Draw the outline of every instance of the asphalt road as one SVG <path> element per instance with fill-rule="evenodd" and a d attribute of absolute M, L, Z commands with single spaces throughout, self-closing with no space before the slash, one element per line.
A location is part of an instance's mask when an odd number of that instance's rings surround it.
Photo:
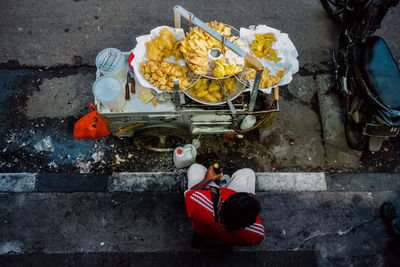
<path fill-rule="evenodd" d="M 400 171 L 399 138 L 391 139 L 379 153 L 356 152 L 349 149 L 344 138 L 341 105 L 332 84 L 331 53 L 336 45 L 338 27 L 330 20 L 318 0 L 253 1 L 154 1 L 78 1 L 48 0 L 37 2 L 22 0 L 17 1 L 3 0 L 0 4 L 0 113 L 0 134 L 4 137 L 0 141 L 0 170 L 4 172 L 70 172 L 89 171 L 93 172 L 174 170 L 171 155 L 146 152 L 134 146 L 131 139 L 121 139 L 111 136 L 98 140 L 74 140 L 72 133 L 73 125 L 78 119 L 89 111 L 88 103 L 94 100 L 91 91 L 95 71 L 94 60 L 98 52 L 107 47 L 116 47 L 124 51 L 130 51 L 136 44 L 135 38 L 148 33 L 156 26 L 173 24 L 173 7 L 178 3 L 205 21 L 216 19 L 238 28 L 252 25 L 265 24 L 289 34 L 299 53 L 300 70 L 289 85 L 281 88 L 281 109 L 271 130 L 251 133 L 241 140 L 231 140 L 218 136 L 203 136 L 198 161 L 204 164 L 218 161 L 228 168 L 250 167 L 258 171 Z M 377 33 L 385 37 L 397 61 L 400 60 L 399 8 L 388 13 Z M 50 136 L 53 142 L 54 152 L 38 151 L 33 148 L 35 144 L 46 136 Z M 104 153 L 103 162 L 94 162 L 91 155 L 96 152 Z M 126 162 L 116 162 L 116 155 L 123 158 Z"/>
<path fill-rule="evenodd" d="M 326 16 L 318 1 L 282 1 L 278 4 L 274 1 L 248 1 L 244 2 L 224 0 L 220 1 L 131 1 L 125 0 L 121 1 L 101 2 L 92 0 L 84 1 L 42 1 L 38 3 L 21 0 L 17 5 L 15 1 L 2 1 L 0 14 L 2 18 L 1 31 L 1 45 L 3 49 L 0 58 L 0 62 L 6 62 L 12 59 L 17 60 L 20 64 L 34 66 L 75 65 L 83 64 L 94 65 L 94 59 L 98 52 L 107 47 L 117 47 L 124 51 L 128 51 L 135 46 L 135 38 L 149 32 L 158 25 L 173 25 L 173 7 L 178 4 L 191 11 L 204 21 L 219 20 L 238 28 L 252 25 L 265 24 L 288 33 L 298 48 L 302 64 L 317 64 L 325 59 L 324 55 L 334 41 L 335 31 L 331 30 L 336 27 Z"/>

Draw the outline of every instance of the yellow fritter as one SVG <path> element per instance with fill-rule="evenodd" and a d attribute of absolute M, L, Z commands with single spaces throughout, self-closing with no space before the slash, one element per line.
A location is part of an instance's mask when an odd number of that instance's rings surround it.
<path fill-rule="evenodd" d="M 268 68 L 264 68 L 261 79 L 259 88 L 262 89 L 271 87 L 279 83 L 283 77 L 286 70 L 286 68 L 282 70 L 278 70 L 275 74 L 276 75 L 269 75 L 269 71 L 270 72 Z M 255 74 L 256 74 L 255 70 L 251 70 L 246 73 L 245 78 L 247 80 L 251 80 L 255 79 Z"/>
<path fill-rule="evenodd" d="M 205 78 L 200 79 L 194 86 L 189 89 L 189 92 L 194 96 L 205 102 L 218 102 L 224 100 L 224 94 L 221 89 L 220 81 L 227 95 L 230 95 L 234 90 L 236 86 L 236 79 L 233 77 L 228 79 L 224 79 L 219 81 L 215 79 L 210 80 Z"/>
<path fill-rule="evenodd" d="M 283 58 L 277 57 L 277 53 L 275 49 L 272 48 L 272 43 L 277 41 L 273 33 L 267 33 L 265 34 L 255 34 L 255 36 L 256 40 L 251 43 L 250 46 L 252 52 L 256 57 L 261 58 L 265 58 L 272 61 L 277 62 L 281 60 Z"/>
<path fill-rule="evenodd" d="M 231 65 L 227 64 L 225 59 L 220 59 L 216 61 L 215 62 L 215 67 L 212 72 L 212 75 L 213 73 L 214 77 L 221 78 L 226 76 L 230 76 L 239 72 L 242 71 L 242 67 L 241 67 L 237 65 Z"/>
<path fill-rule="evenodd" d="M 152 85 L 162 90 L 173 90 L 173 81 L 175 78 L 179 80 L 180 89 L 182 90 L 189 86 L 189 78 L 184 76 L 188 70 L 187 66 L 182 66 L 177 63 L 163 62 L 154 61 L 149 59 L 148 61 L 140 63 L 140 73 L 142 73 L 145 79 L 149 81 Z"/>
<path fill-rule="evenodd" d="M 176 59 L 183 58 L 178 48 L 178 43 L 174 41 L 174 36 L 167 27 L 160 31 L 160 36 L 156 37 L 145 44 L 147 51 L 146 57 L 151 60 L 161 62 L 165 59 L 173 55 L 177 58 Z"/>

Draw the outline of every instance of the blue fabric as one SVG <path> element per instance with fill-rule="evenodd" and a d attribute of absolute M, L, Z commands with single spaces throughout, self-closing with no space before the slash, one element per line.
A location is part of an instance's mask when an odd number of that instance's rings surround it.
<path fill-rule="evenodd" d="M 382 38 L 375 36 L 369 36 L 365 42 L 360 44 L 361 48 L 360 63 L 360 68 L 364 74 L 364 78 L 370 89 L 374 91 L 383 104 L 390 108 L 399 109 L 400 107 L 400 74 L 399 69 L 390 51 L 385 42 Z"/>
<path fill-rule="evenodd" d="M 394 219 L 394 223 L 393 226 L 394 232 L 398 235 L 400 235 L 400 217 L 396 217 L 398 218 Z"/>

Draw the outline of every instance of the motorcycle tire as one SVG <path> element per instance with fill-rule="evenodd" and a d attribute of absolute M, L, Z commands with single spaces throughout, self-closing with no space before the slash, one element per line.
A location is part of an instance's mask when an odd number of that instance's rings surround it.
<path fill-rule="evenodd" d="M 321 3 L 325 10 L 328 14 L 335 22 L 340 23 L 341 23 L 342 19 L 341 15 L 339 12 L 337 15 L 336 11 L 338 10 L 337 0 L 320 0 Z"/>
<path fill-rule="evenodd" d="M 362 151 L 365 147 L 369 140 L 369 137 L 363 134 L 363 124 L 353 122 L 353 120 L 347 116 L 346 116 L 344 125 L 346 138 L 348 145 L 350 148 L 355 150 Z"/>

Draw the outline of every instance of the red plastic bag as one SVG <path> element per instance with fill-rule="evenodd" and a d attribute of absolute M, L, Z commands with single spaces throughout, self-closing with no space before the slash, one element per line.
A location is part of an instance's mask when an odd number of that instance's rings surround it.
<path fill-rule="evenodd" d="M 108 135 L 109 131 L 105 123 L 102 118 L 98 114 L 98 112 L 95 107 L 93 103 L 90 103 L 90 108 L 91 106 L 92 111 L 77 121 L 74 126 L 74 135 L 76 139 L 95 139 L 103 137 Z"/>

